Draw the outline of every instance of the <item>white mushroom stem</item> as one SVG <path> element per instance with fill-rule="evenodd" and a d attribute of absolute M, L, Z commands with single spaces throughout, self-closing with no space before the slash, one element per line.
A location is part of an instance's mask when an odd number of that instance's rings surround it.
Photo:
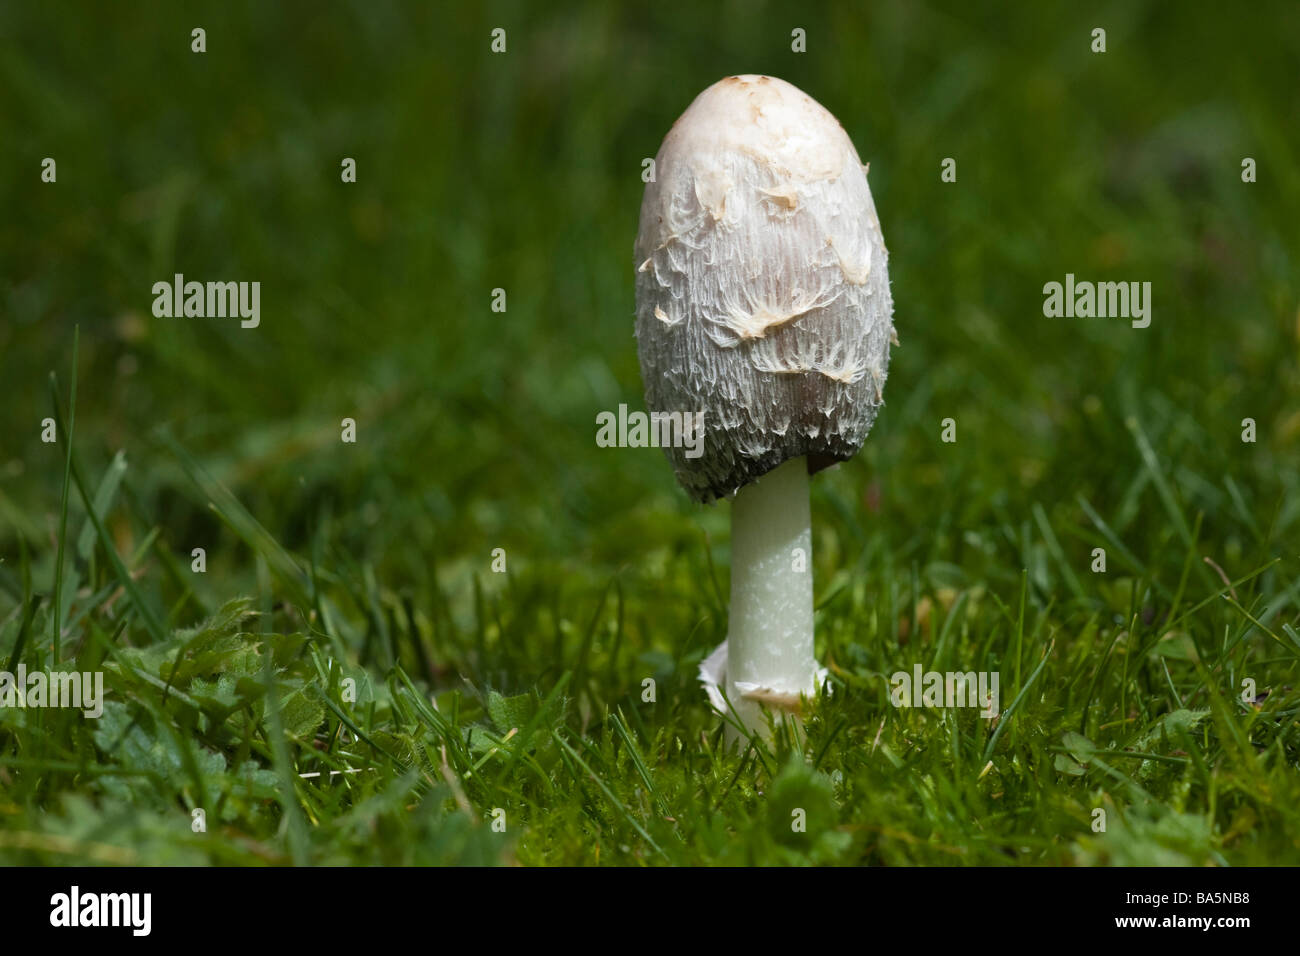
<path fill-rule="evenodd" d="M 762 732 L 767 726 L 761 707 L 768 706 L 778 718 L 782 711 L 797 712 L 800 694 L 814 695 L 819 682 L 819 670 L 814 655 L 814 633 L 809 481 L 805 457 L 790 459 L 740 490 L 731 505 L 732 575 L 726 674 L 726 689 L 729 700 L 748 729 Z"/>

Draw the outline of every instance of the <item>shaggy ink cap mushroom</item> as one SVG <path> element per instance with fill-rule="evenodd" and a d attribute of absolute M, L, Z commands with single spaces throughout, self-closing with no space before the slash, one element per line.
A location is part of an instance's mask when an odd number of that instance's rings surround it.
<path fill-rule="evenodd" d="M 852 456 L 861 448 L 881 404 L 893 328 L 886 250 L 864 167 L 845 131 L 831 113 L 797 88 L 774 77 L 746 75 L 725 78 L 700 94 L 667 134 L 655 160 L 655 180 L 645 187 L 636 246 L 636 332 L 647 405 L 652 412 L 703 412 L 704 449 L 666 448 L 678 480 L 692 498 L 705 503 L 729 495 L 791 458 L 806 457 L 810 473 Z"/>
<path fill-rule="evenodd" d="M 777 78 L 748 75 L 728 77 L 703 91 L 669 131 L 655 159 L 655 178 L 645 187 L 636 246 L 636 336 L 648 408 L 703 428 L 685 447 L 664 447 L 681 485 L 699 503 L 732 496 L 732 580 L 728 639 L 702 664 L 700 677 L 715 708 L 734 713 L 750 732 L 766 729 L 765 707 L 797 713 L 803 696 L 815 694 L 826 674 L 814 660 L 809 475 L 859 451 L 880 408 L 893 332 L 887 254 L 863 164 L 839 121 L 804 92 Z"/>

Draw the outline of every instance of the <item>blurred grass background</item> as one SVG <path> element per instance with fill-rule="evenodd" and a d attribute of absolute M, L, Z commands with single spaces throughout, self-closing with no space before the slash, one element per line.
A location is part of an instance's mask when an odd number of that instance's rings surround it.
<path fill-rule="evenodd" d="M 596 413 L 643 402 L 632 327 L 632 248 L 641 193 L 641 164 L 697 92 L 728 73 L 770 73 L 800 86 L 839 117 L 870 170 L 890 259 L 899 334 L 881 416 L 861 455 L 813 483 L 820 649 L 844 662 L 850 646 L 866 647 L 863 674 L 911 668 L 907 643 L 960 592 L 1011 605 L 1024 597 L 1080 668 L 1094 662 L 1136 605 L 1155 632 L 1184 580 L 1196 601 L 1221 586 L 1208 555 L 1234 580 L 1280 558 L 1254 582 L 1272 625 L 1296 621 L 1300 507 L 1300 278 L 1300 127 L 1295 89 L 1300 8 L 1267 2 L 1235 14 L 1213 4 L 1109 3 L 1089 11 L 1030 4 L 979 12 L 960 4 L 489 4 L 461 7 L 359 2 L 331 4 L 7 4 L 0 8 L 0 127 L 5 145 L 0 263 L 0 632 L 12 647 L 25 606 L 23 577 L 52 593 L 65 445 L 40 443 L 53 370 L 66 397 L 74 326 L 80 328 L 76 447 L 93 487 L 120 450 L 128 468 L 106 524 L 122 555 L 142 554 L 137 588 L 181 628 L 244 593 L 280 610 L 296 596 L 214 498 L 220 484 L 311 574 L 333 651 L 381 674 L 400 661 L 431 686 L 542 692 L 588 658 L 610 668 L 573 690 L 582 727 L 656 674 L 700 728 L 710 726 L 692 667 L 726 632 L 727 509 L 691 506 L 658 451 L 595 447 Z M 261 281 L 261 327 L 244 331 L 232 320 L 153 318 L 151 285 L 179 271 L 188 279 Z M 1042 285 L 1065 277 L 1152 282 L 1153 324 L 1042 317 Z M 989 600 L 959 633 L 1007 671 Z M 17 818 L 81 783 L 48 777 L 11 803 Z M 1200 624 L 1203 650 L 1242 620 L 1228 610 Z M 862 705 L 869 746 L 886 685 L 877 679 Z M 1257 853 L 1297 852 L 1293 816 Z M 105 581 L 94 557 L 70 559 L 91 594 Z M 1087 572 L 1095 546 L 1109 548 L 1110 576 Z M 188 573 L 192 547 L 208 549 L 207 575 Z M 511 575 L 489 574 L 492 549 L 506 549 Z M 940 420 L 957 419 L 958 443 L 939 443 Z M 43 157 L 57 159 L 57 185 L 39 181 Z M 358 443 L 339 442 L 342 418 L 357 420 Z M 357 183 L 339 182 L 342 158 L 356 158 Z M 1107 29 L 1107 53 L 1089 51 L 1094 26 Z M 489 52 L 493 28 L 507 29 L 507 53 Z M 940 182 L 942 158 L 957 159 L 957 183 Z M 206 29 L 207 53 L 190 52 L 191 28 Z M 1245 156 L 1258 161 L 1258 183 L 1240 181 Z M 793 28 L 807 30 L 807 53 L 790 52 Z M 492 289 L 507 290 L 508 312 L 491 312 Z M 1246 417 L 1258 422 L 1257 444 L 1239 440 Z M 1282 761 L 1295 770 L 1294 716 Z M 524 859 L 583 859 L 552 848 Z"/>

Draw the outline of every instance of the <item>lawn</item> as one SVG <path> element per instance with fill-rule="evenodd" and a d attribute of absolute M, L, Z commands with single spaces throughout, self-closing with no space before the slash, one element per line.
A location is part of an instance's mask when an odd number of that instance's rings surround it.
<path fill-rule="evenodd" d="M 1300 862 L 1300 131 L 1294 99 L 1300 8 L 1267 1 L 1238 16 L 1212 4 L 1107 3 L 1089 11 L 1029 4 L 984 14 L 961 4 L 498 4 L 478 9 L 360 1 L 334 4 L 9 4 L 0 9 L 0 383 L 0 670 L 102 672 L 103 715 L 71 708 L 0 706 L 0 864 L 445 864 L 1256 865 Z M 730 73 L 770 73 L 804 89 L 839 118 L 865 161 L 886 241 L 898 334 L 880 416 L 859 456 L 812 480 L 817 655 L 832 677 L 798 734 L 787 725 L 731 748 L 696 679 L 698 664 L 728 633 L 729 504 L 691 504 L 658 449 L 597 447 L 597 415 L 645 405 L 633 331 L 633 254 L 645 159 L 698 91 Z M 1044 285 L 1075 280 L 1150 282 L 1150 322 L 1044 315 Z M 260 320 L 155 316 L 154 283 L 186 280 L 260 282 Z M 1000 711 L 893 706 L 891 676 L 922 671 L 999 673 Z"/>

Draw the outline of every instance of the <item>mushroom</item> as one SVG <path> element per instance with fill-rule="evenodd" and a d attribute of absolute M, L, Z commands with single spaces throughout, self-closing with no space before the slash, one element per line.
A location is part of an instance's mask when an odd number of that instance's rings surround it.
<path fill-rule="evenodd" d="M 765 708 L 799 714 L 802 697 L 814 695 L 826 679 L 814 656 L 809 478 L 819 470 L 853 456 L 862 445 L 880 407 L 893 331 L 886 249 L 863 165 L 847 134 L 831 113 L 797 88 L 772 76 L 742 75 L 725 78 L 702 92 L 668 132 L 654 162 L 655 175 L 644 190 L 636 248 L 636 333 L 646 401 L 652 414 L 677 413 L 703 430 L 703 440 L 664 447 L 680 485 L 700 504 L 732 496 L 732 580 L 728 638 L 701 665 L 700 678 L 713 705 L 725 714 L 728 702 L 749 731 L 766 731 Z"/>

